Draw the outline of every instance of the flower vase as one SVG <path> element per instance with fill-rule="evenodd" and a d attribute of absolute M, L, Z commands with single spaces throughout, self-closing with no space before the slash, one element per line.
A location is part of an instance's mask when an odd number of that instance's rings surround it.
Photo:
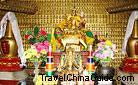
<path fill-rule="evenodd" d="M 35 75 L 33 81 L 35 83 L 37 79 L 39 72 L 39 68 L 38 70 L 39 66 L 39 62 L 38 61 L 34 61 L 34 69 L 35 67 L 34 72 Z"/>
<path fill-rule="evenodd" d="M 34 67 L 35 69 L 38 68 L 39 64 L 38 62 L 32 62 L 34 63 Z"/>
<path fill-rule="evenodd" d="M 113 85 L 113 78 L 115 73 L 115 69 L 112 67 L 108 66 L 109 62 L 110 61 L 100 61 L 100 63 L 97 67 L 96 70 L 95 74 L 96 72 L 96 78 L 98 79 L 95 79 L 95 83 L 97 83 L 99 85 L 104 84 L 109 85 Z M 102 79 L 101 80 L 101 78 L 102 78 Z"/>

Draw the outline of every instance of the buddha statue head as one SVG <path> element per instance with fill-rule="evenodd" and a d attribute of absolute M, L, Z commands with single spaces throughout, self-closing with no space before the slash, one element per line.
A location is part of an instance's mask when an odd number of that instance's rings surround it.
<path fill-rule="evenodd" d="M 75 49 L 70 47 L 69 47 L 67 48 L 66 49 L 66 54 L 68 55 L 72 55 L 72 57 L 75 53 Z"/>

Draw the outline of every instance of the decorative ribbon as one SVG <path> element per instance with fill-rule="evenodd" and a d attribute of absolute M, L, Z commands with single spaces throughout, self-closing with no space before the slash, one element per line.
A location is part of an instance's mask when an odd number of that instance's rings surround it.
<path fill-rule="evenodd" d="M 52 71 L 47 71 L 45 75 L 47 76 L 51 76 L 55 73 Z"/>
<path fill-rule="evenodd" d="M 93 71 L 91 72 L 95 71 L 95 65 L 90 63 L 87 63 L 86 68 L 88 71 Z"/>
<path fill-rule="evenodd" d="M 6 13 L 4 17 L 2 19 L 0 23 L 0 40 L 3 36 L 4 37 L 6 29 L 7 24 L 7 20 L 9 20 L 12 26 L 12 30 L 16 41 L 17 42 L 18 50 L 18 56 L 20 57 L 21 61 L 21 66 L 27 66 L 25 65 L 26 61 L 24 54 L 24 50 L 22 40 L 20 33 L 20 32 L 17 21 L 15 14 L 13 12 L 9 12 L 7 13 Z"/>
<path fill-rule="evenodd" d="M 54 63 L 46 63 L 46 69 L 51 70 L 53 70 L 54 66 Z"/>
<path fill-rule="evenodd" d="M 127 29 L 125 35 L 124 41 L 122 47 L 122 53 L 126 54 L 124 53 L 126 53 L 126 48 L 128 40 L 132 33 L 133 29 L 134 22 L 137 18 L 138 20 L 138 11 L 133 11 L 130 16 L 128 22 Z"/>

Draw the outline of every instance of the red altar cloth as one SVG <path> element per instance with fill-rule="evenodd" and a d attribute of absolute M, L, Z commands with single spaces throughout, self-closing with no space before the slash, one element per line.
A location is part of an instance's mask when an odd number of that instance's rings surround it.
<path fill-rule="evenodd" d="M 19 71 L 23 69 L 20 67 L 20 58 L 19 57 L 15 57 L 13 58 L 0 58 L 0 71 L 11 71 L 9 72 L 14 71 Z"/>
<path fill-rule="evenodd" d="M 11 80 L 0 80 L 0 85 L 18 85 L 19 81 Z"/>
<path fill-rule="evenodd" d="M 138 70 L 138 58 L 131 58 L 127 57 L 123 60 L 122 67 L 121 65 L 120 70 L 122 70 L 124 72 L 130 72 L 135 73 L 136 72 L 137 74 Z"/>

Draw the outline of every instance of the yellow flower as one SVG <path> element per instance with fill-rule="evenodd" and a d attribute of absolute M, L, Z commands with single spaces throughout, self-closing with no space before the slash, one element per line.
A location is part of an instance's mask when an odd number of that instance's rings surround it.
<path fill-rule="evenodd" d="M 42 56 L 39 54 L 37 54 L 36 57 L 39 58 Z"/>
<path fill-rule="evenodd" d="M 109 46 L 112 46 L 112 42 L 110 40 L 106 40 L 105 44 Z"/>
<path fill-rule="evenodd" d="M 32 55 L 28 53 L 26 54 L 25 55 L 25 56 L 27 59 L 32 57 Z"/>
<path fill-rule="evenodd" d="M 26 58 L 30 58 L 36 55 L 37 55 L 37 50 L 33 49 L 29 49 L 24 52 Z"/>
<path fill-rule="evenodd" d="M 40 53 L 45 54 L 47 53 L 45 49 L 44 49 L 40 51 Z"/>
<path fill-rule="evenodd" d="M 35 49 L 31 49 L 32 56 L 33 55 L 37 55 L 37 50 Z"/>

